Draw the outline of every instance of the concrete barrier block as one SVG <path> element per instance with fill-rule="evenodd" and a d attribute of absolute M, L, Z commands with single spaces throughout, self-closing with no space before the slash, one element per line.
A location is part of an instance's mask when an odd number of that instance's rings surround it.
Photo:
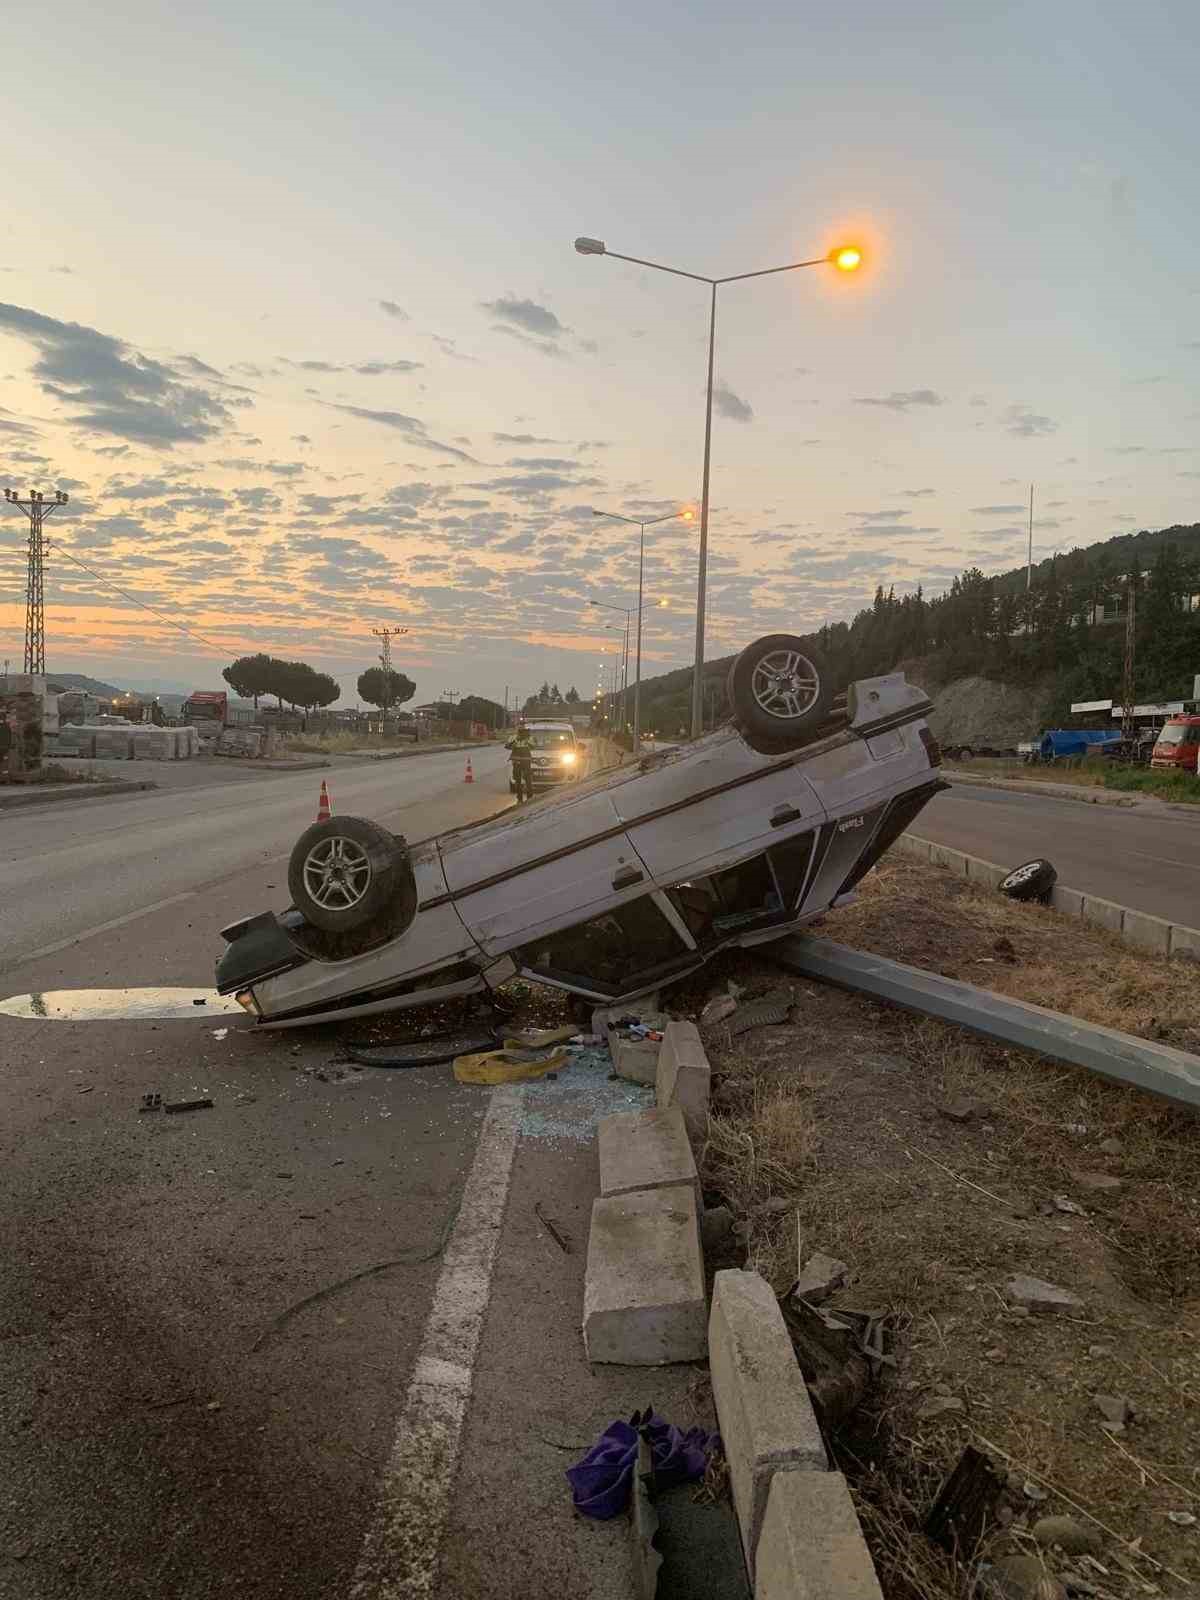
<path fill-rule="evenodd" d="M 648 1367 L 702 1359 L 706 1351 L 704 1270 L 700 1246 L 696 1199 L 693 1188 L 680 1185 L 595 1200 L 593 1207 L 585 1275 L 583 1333 L 589 1361 Z"/>
<path fill-rule="evenodd" d="M 598 1134 L 601 1196 L 608 1196 L 687 1185 L 699 1203 L 698 1174 L 681 1108 L 677 1105 L 666 1109 L 614 1113 L 600 1120 Z"/>
<path fill-rule="evenodd" d="M 1125 940 L 1153 953 L 1166 957 L 1169 953 L 1171 924 L 1165 920 L 1126 907 L 1123 920 L 1123 935 Z"/>
<path fill-rule="evenodd" d="M 693 1149 L 700 1148 L 706 1136 L 711 1088 L 711 1068 L 696 1025 L 689 1021 L 672 1021 L 667 1026 L 658 1060 L 656 1080 L 656 1101 L 658 1108 L 664 1110 L 676 1104 L 680 1107 Z"/>
<path fill-rule="evenodd" d="M 825 1472 L 828 1462 L 818 1423 L 775 1294 L 760 1274 L 727 1269 L 716 1274 L 709 1324 L 709 1357 L 713 1391 L 748 1568 L 753 1579 L 757 1544 L 772 1478 L 783 1468 Z"/>
<path fill-rule="evenodd" d="M 772 1480 L 758 1545 L 754 1600 L 882 1600 L 879 1583 L 844 1476 L 835 1472 L 778 1471 Z"/>
<path fill-rule="evenodd" d="M 945 845 L 935 843 L 930 846 L 930 863 L 935 866 L 941 866 L 966 877 L 966 865 L 967 857 L 961 852 Z"/>
<path fill-rule="evenodd" d="M 1063 914 L 1077 918 L 1083 918 L 1085 896 L 1079 891 L 1056 884 L 1050 894 L 1050 904 L 1053 909 Z"/>
<path fill-rule="evenodd" d="M 928 841 L 909 834 L 902 834 L 891 847 L 892 851 L 910 859 L 927 862 L 930 858 L 931 843 Z"/>
<path fill-rule="evenodd" d="M 1189 959 L 1193 961 L 1200 961 L 1200 930 L 1176 924 L 1172 924 L 1169 953 L 1172 958 Z"/>
<path fill-rule="evenodd" d="M 1117 934 L 1122 932 L 1125 909 L 1119 905 L 1097 897 L 1085 895 L 1082 912 L 1083 920 L 1087 923 L 1104 928 Z"/>
<path fill-rule="evenodd" d="M 965 859 L 968 880 L 984 885 L 992 890 L 997 888 L 1009 869 L 1003 866 L 968 855 Z"/>

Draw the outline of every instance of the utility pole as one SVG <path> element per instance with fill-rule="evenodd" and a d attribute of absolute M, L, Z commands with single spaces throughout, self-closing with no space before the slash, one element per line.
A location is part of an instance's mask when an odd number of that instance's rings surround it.
<path fill-rule="evenodd" d="M 393 673 L 391 647 L 391 638 L 407 634 L 411 630 L 402 627 L 386 628 L 371 630 L 374 636 L 381 638 L 382 646 L 379 658 L 385 675 L 384 686 L 385 703 L 382 709 L 385 720 L 391 701 L 391 682 Z"/>
<path fill-rule="evenodd" d="M 44 568 L 43 522 L 57 507 L 68 503 L 68 494 L 56 490 L 53 499 L 47 500 L 42 491 L 30 491 L 28 500 L 22 500 L 13 489 L 5 489 L 5 501 L 25 511 L 30 523 L 28 552 L 27 599 L 24 649 L 24 673 L 43 675 L 45 670 Z"/>
<path fill-rule="evenodd" d="M 1121 737 L 1123 741 L 1130 741 L 1133 735 L 1134 677 L 1136 637 L 1136 576 L 1131 570 L 1126 579 L 1128 597 L 1123 672 Z"/>

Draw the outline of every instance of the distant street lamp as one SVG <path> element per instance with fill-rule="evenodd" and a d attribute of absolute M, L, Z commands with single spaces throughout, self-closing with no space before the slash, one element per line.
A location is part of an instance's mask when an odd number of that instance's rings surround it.
<path fill-rule="evenodd" d="M 603 255 L 708 284 L 711 290 L 707 388 L 697 598 L 695 658 L 692 697 L 692 735 L 697 738 L 703 730 L 703 706 L 702 702 L 709 501 L 709 481 L 715 333 L 716 292 L 719 285 L 815 266 L 829 265 L 844 273 L 851 273 L 862 265 L 863 253 L 857 246 L 843 245 L 820 257 L 752 272 L 713 278 L 609 250 L 603 240 L 580 236 L 574 242 L 575 251 L 583 255 Z"/>
<path fill-rule="evenodd" d="M 634 706 L 633 753 L 638 754 L 641 748 L 641 729 L 640 696 L 642 649 L 642 615 L 645 608 L 644 597 L 644 548 L 646 528 L 670 520 L 693 521 L 695 513 L 690 508 L 653 518 L 643 519 L 633 518 L 593 508 L 592 516 L 621 522 L 639 527 L 639 569 Z"/>

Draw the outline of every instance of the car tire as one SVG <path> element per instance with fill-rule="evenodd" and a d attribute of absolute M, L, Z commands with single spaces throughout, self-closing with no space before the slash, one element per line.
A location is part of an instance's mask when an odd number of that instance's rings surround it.
<path fill-rule="evenodd" d="M 412 920 L 416 910 L 416 889 L 405 841 L 373 821 L 349 816 L 336 816 L 308 827 L 292 849 L 288 869 L 288 883 L 293 902 L 308 923 L 326 932 L 339 933 L 363 930 L 386 918 L 395 936 Z"/>
<path fill-rule="evenodd" d="M 1006 897 L 1020 901 L 1037 901 L 1047 897 L 1057 881 L 1057 872 L 1051 863 L 1043 858 L 1035 858 L 1010 871 L 999 883 L 998 888 Z"/>
<path fill-rule="evenodd" d="M 749 742 L 762 742 L 774 749 L 789 750 L 807 742 L 828 717 L 833 697 L 833 683 L 827 666 L 805 641 L 791 634 L 768 635 L 745 647 L 733 662 L 728 679 L 728 697 L 733 708 L 733 721 Z"/>

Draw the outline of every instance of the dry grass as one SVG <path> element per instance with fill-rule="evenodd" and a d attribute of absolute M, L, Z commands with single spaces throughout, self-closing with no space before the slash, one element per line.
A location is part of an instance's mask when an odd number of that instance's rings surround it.
<path fill-rule="evenodd" d="M 791 1022 L 708 1047 L 717 1076 L 704 1183 L 740 1214 L 748 1259 L 783 1293 L 794 1279 L 800 1256 L 822 1249 L 850 1264 L 853 1280 L 833 1304 L 887 1310 L 897 1319 L 899 1369 L 833 1444 L 854 1489 L 887 1600 L 948 1600 L 968 1594 L 974 1575 L 931 1546 L 918 1531 L 937 1490 L 968 1441 L 1030 1479 L 1056 1487 L 1036 1508 L 1017 1491 L 1008 1538 L 1029 1549 L 1028 1516 L 1082 1507 L 1137 1547 L 1132 1555 L 1109 1539 L 1104 1593 L 1173 1595 L 1200 1578 L 1200 1539 L 1168 1521 L 1167 1511 L 1200 1511 L 1200 1473 L 1195 1446 L 1200 1385 L 1200 1121 L 1152 1097 L 854 996 L 793 980 Z M 836 938 L 1138 1033 L 1166 1033 L 1178 1046 L 1195 1048 L 1195 969 L 1172 967 L 1040 909 L 996 900 L 950 874 L 897 861 L 867 879 L 860 904 L 829 921 Z M 1076 1292 L 1084 1309 L 1063 1319 L 1020 1316 L 1008 1305 L 1004 1284 L 1023 1271 Z M 735 976 L 753 995 L 781 981 L 760 955 L 738 954 L 705 979 Z M 1139 1416 L 1120 1439 L 1103 1432 L 1091 1397 L 1095 1391 L 1127 1395 Z M 949 1119 L 942 1109 L 963 1096 L 979 1107 L 966 1123 Z M 962 1401 L 962 1410 L 927 1417 L 925 1407 L 939 1393 Z M 1119 1178 L 1116 1191 L 1089 1190 L 1078 1172 Z"/>

